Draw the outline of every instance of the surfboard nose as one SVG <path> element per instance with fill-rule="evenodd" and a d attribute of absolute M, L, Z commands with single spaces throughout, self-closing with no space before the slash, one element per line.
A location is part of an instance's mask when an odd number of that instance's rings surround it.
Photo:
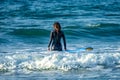
<path fill-rule="evenodd" d="M 93 48 L 91 47 L 87 47 L 86 50 L 89 51 L 93 50 Z"/>

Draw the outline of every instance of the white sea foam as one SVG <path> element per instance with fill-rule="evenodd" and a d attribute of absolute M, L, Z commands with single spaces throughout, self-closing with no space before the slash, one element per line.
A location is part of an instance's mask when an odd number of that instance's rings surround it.
<path fill-rule="evenodd" d="M 27 53 L 17 54 L 13 54 L 5 56 L 2 56 L 0 62 L 0 71 L 4 71 L 17 70 L 21 69 L 33 71 L 36 70 L 61 70 L 65 71 L 83 68 L 91 70 L 97 70 L 105 68 L 117 68 L 115 67 L 119 68 L 120 62 L 120 53 L 107 53 L 109 54 L 105 53 L 104 54 L 100 53 L 102 54 L 86 53 L 73 53 L 63 52 L 65 53 L 61 52 L 45 52 L 49 54 L 43 54 L 43 52 L 41 53 Z"/>

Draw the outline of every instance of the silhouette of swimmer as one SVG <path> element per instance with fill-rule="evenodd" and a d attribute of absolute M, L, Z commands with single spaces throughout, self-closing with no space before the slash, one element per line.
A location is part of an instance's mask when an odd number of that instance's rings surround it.
<path fill-rule="evenodd" d="M 55 22 L 53 25 L 54 29 L 51 33 L 50 36 L 50 40 L 48 46 L 48 50 L 55 51 L 62 51 L 62 50 L 61 37 L 63 40 L 64 46 L 64 50 L 66 50 L 66 41 L 65 36 L 62 30 L 61 31 L 61 26 L 59 22 Z M 52 42 L 52 46 L 51 44 Z"/>

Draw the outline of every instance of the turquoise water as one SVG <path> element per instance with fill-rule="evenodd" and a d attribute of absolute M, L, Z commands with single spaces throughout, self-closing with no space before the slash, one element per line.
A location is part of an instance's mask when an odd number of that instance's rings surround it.
<path fill-rule="evenodd" d="M 120 0 L 66 0 L 68 1 L 62 0 L 6 0 L 1 0 L 0 3 L 0 80 L 39 80 L 96 80 L 106 80 L 110 79 L 117 80 L 120 78 L 120 21 Z M 59 21 L 65 34 L 67 42 L 67 47 L 68 51 L 57 52 L 53 52 L 47 51 L 47 48 L 49 40 L 49 34 L 53 28 L 53 24 L 55 21 Z M 92 47 L 95 48 L 91 51 L 80 50 L 87 47 Z"/>

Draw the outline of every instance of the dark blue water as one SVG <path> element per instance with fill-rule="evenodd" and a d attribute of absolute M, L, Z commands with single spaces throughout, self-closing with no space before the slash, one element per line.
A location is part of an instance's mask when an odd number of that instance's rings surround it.
<path fill-rule="evenodd" d="M 57 79 L 62 80 L 66 79 L 70 80 L 89 79 L 115 79 L 119 79 L 120 73 L 120 0 L 66 0 L 68 1 L 62 0 L 6 0 L 1 0 L 0 3 L 0 78 L 4 80 L 4 79 L 13 80 L 17 79 L 21 80 L 28 79 L 45 79 L 55 80 Z M 70 51 L 57 52 L 51 52 L 47 51 L 47 48 L 49 40 L 49 35 L 53 27 L 53 23 L 57 21 L 60 22 L 61 25 L 66 37 L 67 43 L 67 50 L 73 50 L 72 54 Z M 80 51 L 81 48 L 85 48 L 87 47 L 93 47 L 93 51 Z"/>

